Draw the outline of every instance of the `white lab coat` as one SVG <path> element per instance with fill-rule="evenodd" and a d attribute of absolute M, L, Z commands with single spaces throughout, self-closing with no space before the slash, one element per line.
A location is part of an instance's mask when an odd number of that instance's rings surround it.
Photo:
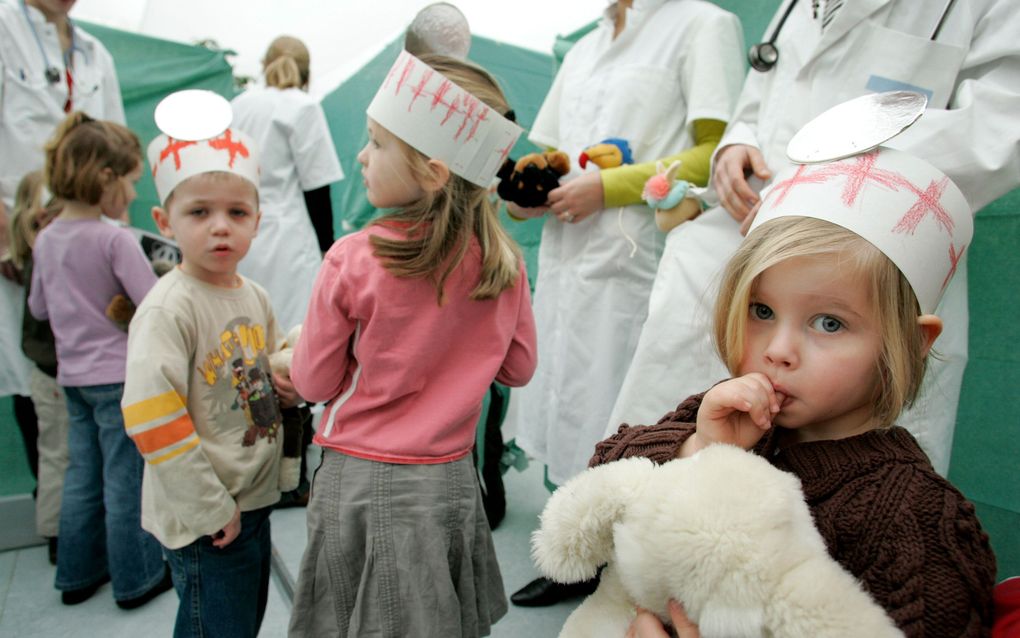
<path fill-rule="evenodd" d="M 10 216 L 18 183 L 26 173 L 42 168 L 44 161 L 43 146 L 66 115 L 63 109 L 68 97 L 64 58 L 55 27 L 46 21 L 42 13 L 30 6 L 23 8 L 19 3 L 0 4 L 0 195 Z M 95 118 L 125 123 L 124 109 L 112 57 L 99 41 L 75 26 L 72 47 L 73 109 L 83 111 Z M 28 395 L 31 364 L 21 351 L 21 340 L 24 288 L 0 278 L 0 396 L 11 394 Z M 45 76 L 47 62 L 60 70 L 60 81 L 50 85 Z"/>
<path fill-rule="evenodd" d="M 239 264 L 238 271 L 259 283 L 268 291 L 278 323 L 286 331 L 303 321 L 316 275 L 321 264 L 321 252 L 302 194 L 340 180 L 344 177 L 321 105 L 305 92 L 295 88 L 282 90 L 271 88 L 253 88 L 233 100 L 234 117 L 233 125 L 256 140 L 260 154 L 260 179 L 259 192 L 262 215 L 258 233 L 246 256 Z"/>
<path fill-rule="evenodd" d="M 924 157 L 954 179 L 975 211 L 1020 184 L 1020 128 L 1016 119 L 1020 109 L 1020 15 L 1015 0 L 956 0 L 935 43 L 929 40 L 945 8 L 945 1 L 863 0 L 845 3 L 824 33 L 811 15 L 811 3 L 800 0 L 778 37 L 779 63 L 767 74 L 750 70 L 731 124 L 718 149 L 737 142 L 759 147 L 773 174 L 787 166 L 786 143 L 801 126 L 831 106 L 869 92 L 913 87 L 931 92 L 927 111 L 916 124 L 886 145 Z M 652 423 L 687 396 L 702 391 L 729 375 L 712 346 L 709 324 L 720 270 L 741 241 L 737 223 L 721 208 L 715 208 L 670 233 L 638 348 L 605 432 L 615 432 L 620 423 Z M 966 269 L 962 263 L 939 308 L 947 330 L 934 346 L 943 358 L 933 360 L 917 408 L 902 416 L 899 423 L 912 431 L 941 473 L 947 472 L 959 390 L 966 361 L 967 326 Z M 763 38 L 772 34 L 781 8 Z"/>
<path fill-rule="evenodd" d="M 584 469 L 601 434 L 637 340 L 664 239 L 646 205 L 601 211 L 576 224 L 565 224 L 551 217 L 546 220 L 541 241 L 535 301 L 539 365 L 531 384 L 513 393 L 504 432 L 523 449 L 548 465 L 549 479 L 558 485 Z M 636 162 L 654 160 L 691 146 L 691 123 L 697 119 L 727 120 L 739 91 L 742 35 L 736 17 L 703 0 L 636 1 L 628 14 L 624 31 L 613 41 L 613 23 L 608 17 L 569 51 L 531 130 L 530 139 L 537 144 L 561 149 L 571 156 L 572 168 L 567 180 L 581 173 L 576 162 L 581 149 L 609 137 L 628 139 Z"/>

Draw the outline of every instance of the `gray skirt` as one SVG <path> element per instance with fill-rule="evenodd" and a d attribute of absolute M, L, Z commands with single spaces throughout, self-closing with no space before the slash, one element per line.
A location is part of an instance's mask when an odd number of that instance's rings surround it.
<path fill-rule="evenodd" d="M 488 636 L 492 624 L 507 612 L 507 603 L 471 457 L 436 465 L 402 465 L 370 461 L 327 450 L 314 480 L 308 511 L 308 544 L 301 563 L 289 629 L 290 637 L 365 636 L 392 638 L 411 636 L 441 638 Z"/>

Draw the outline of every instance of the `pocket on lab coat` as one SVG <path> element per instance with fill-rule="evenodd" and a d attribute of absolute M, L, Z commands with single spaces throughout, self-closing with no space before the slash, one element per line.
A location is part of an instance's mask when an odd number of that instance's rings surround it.
<path fill-rule="evenodd" d="M 4 120 L 21 123 L 21 128 L 39 126 L 61 121 L 65 115 L 62 108 L 66 100 L 66 89 L 62 91 L 56 86 L 49 84 L 41 74 L 37 77 L 32 76 L 20 77 L 20 71 L 7 66 L 5 70 L 3 96 Z"/>
<path fill-rule="evenodd" d="M 890 29 L 870 22 L 866 27 L 863 38 L 855 48 L 865 54 L 857 56 L 852 76 L 855 86 L 849 88 L 858 95 L 862 88 L 871 92 L 894 90 L 913 90 L 927 95 L 929 108 L 946 108 L 954 90 L 957 76 L 966 55 L 964 48 Z"/>

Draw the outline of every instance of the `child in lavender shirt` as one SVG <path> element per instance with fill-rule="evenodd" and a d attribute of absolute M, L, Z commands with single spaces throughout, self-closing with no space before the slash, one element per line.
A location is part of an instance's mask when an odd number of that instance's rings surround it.
<path fill-rule="evenodd" d="M 67 117 L 46 146 L 46 175 L 50 192 L 67 202 L 58 218 L 36 238 L 29 310 L 36 319 L 49 319 L 54 334 L 59 365 L 57 382 L 64 387 L 70 420 L 68 447 L 70 459 L 62 497 L 56 582 L 64 604 L 77 604 L 91 597 L 102 584 L 111 580 L 116 603 L 127 610 L 141 605 L 171 586 L 158 542 L 140 527 L 140 492 L 144 461 L 125 432 L 120 404 L 125 374 L 127 335 L 105 316 L 105 309 L 115 294 L 124 294 L 138 305 L 157 279 L 131 232 L 102 221 L 121 217 L 135 196 L 135 185 L 141 173 L 141 149 L 137 137 L 122 125 L 95 120 L 77 111 Z"/>

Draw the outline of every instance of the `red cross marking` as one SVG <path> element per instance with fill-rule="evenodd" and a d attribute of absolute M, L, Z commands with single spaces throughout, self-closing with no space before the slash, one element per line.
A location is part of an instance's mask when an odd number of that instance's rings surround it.
<path fill-rule="evenodd" d="M 412 96 L 408 106 L 408 113 L 412 110 L 415 101 L 425 93 L 425 87 L 434 72 L 430 69 L 426 69 L 422 74 L 417 86 L 412 89 Z"/>
<path fill-rule="evenodd" d="M 461 100 L 461 96 L 456 95 L 453 100 L 448 106 L 447 112 L 440 123 L 440 126 L 443 126 L 457 111 L 460 105 Z"/>
<path fill-rule="evenodd" d="M 228 128 L 221 137 L 208 141 L 209 146 L 216 150 L 226 150 L 229 154 L 229 159 L 228 166 L 233 168 L 237 154 L 245 158 L 249 157 L 249 151 L 242 141 L 234 141 L 232 138 L 232 131 Z"/>
<path fill-rule="evenodd" d="M 958 252 L 956 252 L 956 247 L 950 242 L 949 249 L 950 269 L 942 284 L 941 289 L 944 290 L 957 269 L 958 264 L 962 257 L 966 249 L 966 246 L 962 246 Z"/>
<path fill-rule="evenodd" d="M 478 106 L 478 100 L 469 94 L 464 94 L 464 100 L 466 107 L 465 114 L 460 126 L 453 137 L 454 141 L 458 140 L 461 134 L 469 122 L 471 121 Z"/>
<path fill-rule="evenodd" d="M 196 141 L 183 141 L 168 137 L 168 141 L 167 145 L 160 153 L 158 163 L 152 167 L 152 173 L 154 177 L 158 167 L 167 157 L 173 155 L 175 166 L 175 170 L 180 170 L 181 164 L 180 151 L 185 148 L 196 144 Z"/>
<path fill-rule="evenodd" d="M 401 74 L 395 88 L 395 95 L 398 95 L 405 82 L 407 82 L 415 67 L 415 61 L 409 57 L 401 71 Z"/>
<path fill-rule="evenodd" d="M 499 151 L 500 157 L 497 166 L 502 166 L 507 157 L 511 151 L 514 144 L 514 140 L 511 140 L 509 144 L 506 147 Z"/>
<path fill-rule="evenodd" d="M 792 189 L 799 184 L 822 183 L 828 180 L 830 175 L 823 170 L 809 174 L 805 174 L 808 169 L 808 165 L 799 165 L 793 177 L 776 184 L 770 191 L 766 198 L 767 199 L 777 195 L 777 198 L 772 206 L 777 206 L 781 204 Z"/>
<path fill-rule="evenodd" d="M 818 172 L 835 176 L 844 175 L 848 178 L 841 196 L 845 205 L 849 207 L 853 205 L 858 195 L 869 180 L 895 191 L 906 181 L 900 174 L 887 170 L 873 168 L 877 158 L 877 150 L 857 157 L 854 162 L 842 162 L 825 167 Z"/>
<path fill-rule="evenodd" d="M 432 103 L 432 107 L 433 111 L 440 103 L 443 103 L 446 94 L 453 85 L 451 81 L 444 79 L 433 96 Z"/>
<path fill-rule="evenodd" d="M 929 212 L 933 214 L 937 223 L 945 229 L 950 236 L 952 236 L 954 223 L 940 201 L 942 194 L 949 181 L 949 177 L 944 177 L 937 182 L 933 180 L 926 189 L 922 191 L 905 179 L 904 183 L 919 199 L 913 204 L 893 228 L 893 232 L 904 232 L 913 234 L 921 221 L 926 217 Z"/>
<path fill-rule="evenodd" d="M 482 104 L 481 107 L 482 109 L 480 113 L 477 117 L 465 141 L 465 143 L 469 141 L 474 137 L 477 130 L 482 122 L 487 120 L 487 117 L 490 109 L 486 105 Z"/>

